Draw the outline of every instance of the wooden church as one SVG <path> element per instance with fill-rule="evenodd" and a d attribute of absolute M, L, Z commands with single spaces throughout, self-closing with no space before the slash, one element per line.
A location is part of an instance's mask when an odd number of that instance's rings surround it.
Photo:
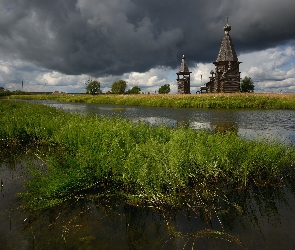
<path fill-rule="evenodd" d="M 240 77 L 239 66 L 240 62 L 238 60 L 235 50 L 231 37 L 229 33 L 232 27 L 227 23 L 224 27 L 225 34 L 223 38 L 219 52 L 216 60 L 213 64 L 215 65 L 215 73 L 212 69 L 210 80 L 206 85 L 205 90 L 208 93 L 229 93 L 240 92 Z"/>
<path fill-rule="evenodd" d="M 213 70 L 210 72 L 211 76 L 205 86 L 201 88 L 200 92 L 213 93 L 231 93 L 240 92 L 240 79 L 239 64 L 242 62 L 239 62 L 235 50 L 230 34 L 231 27 L 227 22 L 224 26 L 224 30 L 225 34 L 223 38 L 219 52 L 216 60 L 213 64 L 215 65 L 215 73 Z M 185 61 L 185 57 L 183 56 L 179 71 L 177 72 L 178 94 L 190 94 L 190 75 L 191 73 Z"/>

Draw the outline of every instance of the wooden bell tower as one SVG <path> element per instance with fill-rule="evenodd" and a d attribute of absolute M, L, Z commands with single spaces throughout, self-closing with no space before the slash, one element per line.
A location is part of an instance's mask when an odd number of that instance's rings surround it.
<path fill-rule="evenodd" d="M 182 61 L 180 67 L 179 72 L 175 73 L 177 74 L 178 90 L 178 94 L 190 94 L 190 74 L 193 72 L 190 72 L 187 65 L 185 61 L 185 57 L 183 54 Z"/>

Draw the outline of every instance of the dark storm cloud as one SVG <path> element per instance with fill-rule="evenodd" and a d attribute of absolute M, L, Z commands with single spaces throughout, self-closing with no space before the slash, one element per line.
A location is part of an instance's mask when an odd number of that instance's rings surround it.
<path fill-rule="evenodd" d="M 215 61 L 223 35 L 223 26 L 226 21 L 226 16 L 230 17 L 229 22 L 232 26 L 231 34 L 238 53 L 253 51 L 276 46 L 295 39 L 295 17 L 294 13 L 295 5 L 294 0 L 216 0 L 212 1 L 192 0 L 78 0 L 2 0 L 0 4 L 0 53 L 31 62 L 37 66 L 58 71 L 67 74 L 89 74 L 94 76 L 117 75 L 133 71 L 143 72 L 157 66 L 168 66 L 175 67 L 179 65 L 182 54 L 185 54 L 189 63 L 198 62 L 210 62 Z"/>

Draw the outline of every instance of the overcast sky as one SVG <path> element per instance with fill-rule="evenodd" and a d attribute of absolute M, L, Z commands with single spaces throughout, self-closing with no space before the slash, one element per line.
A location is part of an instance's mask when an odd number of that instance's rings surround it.
<path fill-rule="evenodd" d="M 143 91 L 154 93 L 162 84 L 170 83 L 174 94 L 177 90 L 176 77 L 183 53 L 192 72 L 191 91 L 193 93 L 208 81 L 209 73 L 215 66 L 211 63 L 216 60 L 224 33 L 223 29 L 227 15 L 232 29 L 230 33 L 239 59 L 242 63 L 240 69 L 242 78 L 249 76 L 254 80 L 256 92 L 295 92 L 295 0 L 119 0 L 0 0 L 0 86 L 12 90 L 21 89 L 21 82 L 24 81 L 24 91 L 46 91 L 85 92 L 85 82 L 90 78 L 100 81 L 103 92 L 109 90 L 113 82 L 120 79 L 126 80 L 129 88 L 138 85 Z"/>

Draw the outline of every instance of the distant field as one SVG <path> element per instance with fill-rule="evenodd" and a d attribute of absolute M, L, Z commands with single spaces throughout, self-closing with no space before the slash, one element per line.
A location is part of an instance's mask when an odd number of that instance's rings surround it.
<path fill-rule="evenodd" d="M 241 93 L 237 93 L 235 94 L 192 94 L 188 95 L 174 94 L 163 95 L 155 94 L 145 95 L 147 94 L 129 95 L 104 95 L 106 94 L 98 95 L 76 94 L 60 94 L 38 95 L 13 95 L 7 98 L 45 100 L 54 100 L 70 102 L 78 102 L 93 103 L 110 104 L 129 105 L 140 106 L 163 107 L 188 108 L 247 108 L 270 109 L 295 109 L 295 94 L 285 94 Z"/>

